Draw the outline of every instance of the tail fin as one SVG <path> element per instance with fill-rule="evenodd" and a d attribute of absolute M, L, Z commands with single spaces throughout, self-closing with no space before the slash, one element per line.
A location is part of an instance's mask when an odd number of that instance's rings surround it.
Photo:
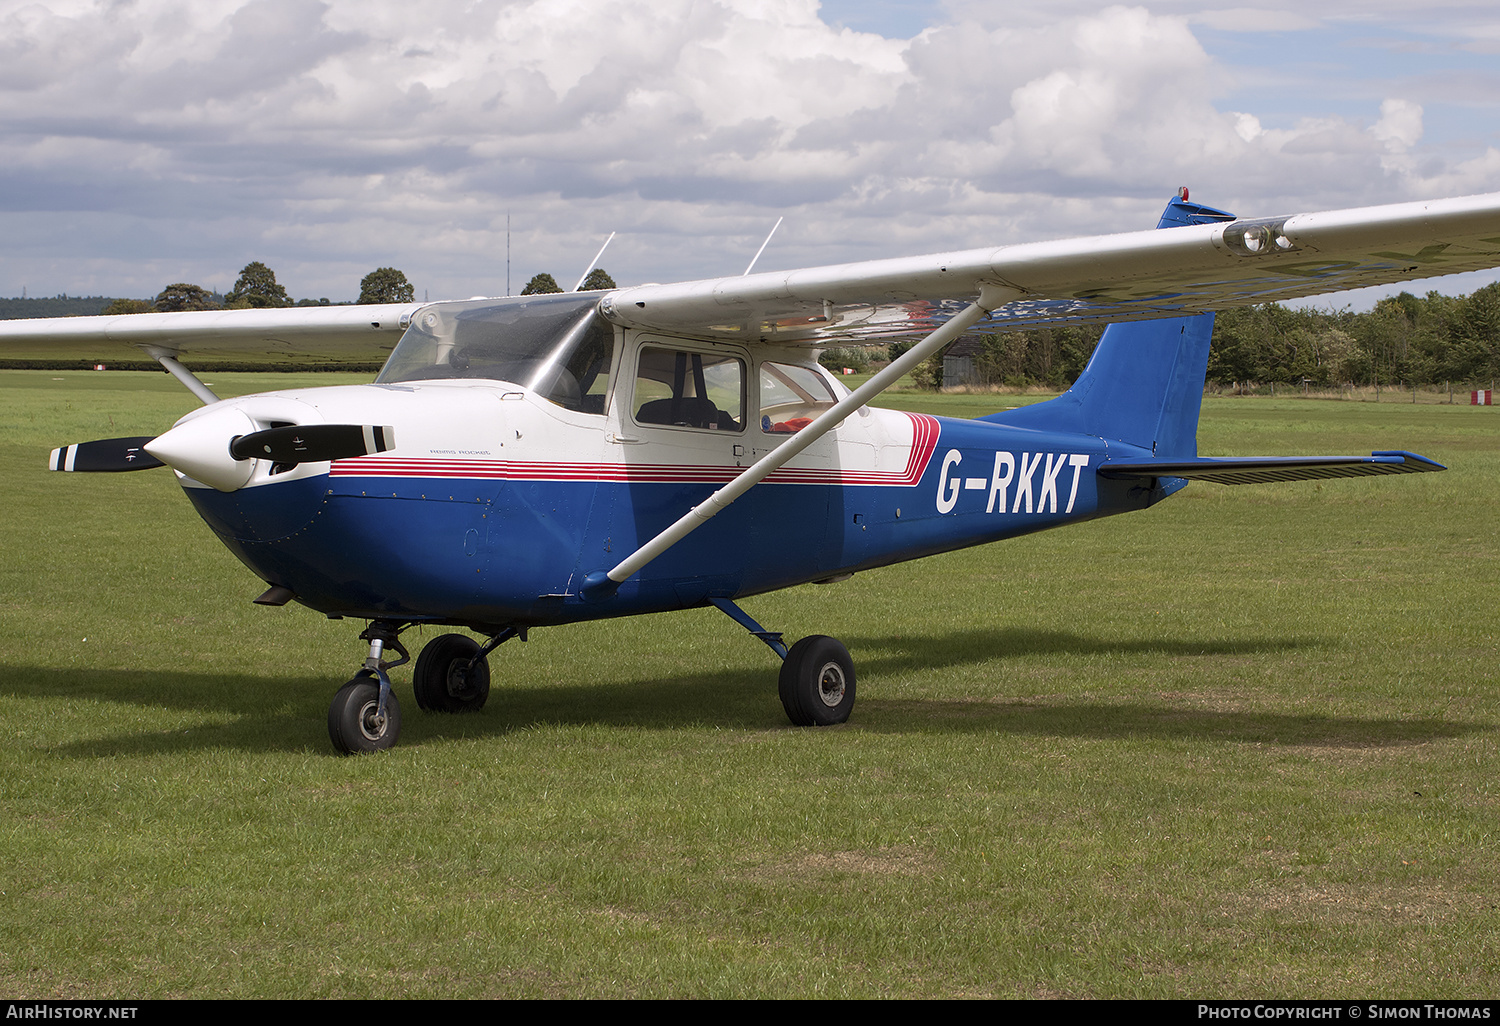
<path fill-rule="evenodd" d="M 1055 399 L 1032 406 L 987 416 L 979 419 L 1041 430 L 1090 434 L 1135 445 L 1160 457 L 1185 458 L 1196 457 L 1196 434 L 1214 317 L 1213 313 L 1184 317 L 1108 325 L 1084 372 L 1067 392 Z M 1157 227 L 1162 228 L 1234 220 L 1234 215 L 1187 201 L 1186 189 L 1170 201 Z"/>

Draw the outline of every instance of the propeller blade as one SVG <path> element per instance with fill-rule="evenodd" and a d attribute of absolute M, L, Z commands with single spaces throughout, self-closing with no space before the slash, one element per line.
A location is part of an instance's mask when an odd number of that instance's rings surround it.
<path fill-rule="evenodd" d="M 315 463 L 374 454 L 395 449 L 394 428 L 389 426 L 324 424 L 272 428 L 240 436 L 230 443 L 230 454 L 237 460 L 264 459 L 286 464 Z"/>
<path fill-rule="evenodd" d="M 53 471 L 84 472 L 121 472 L 154 468 L 164 466 L 162 462 L 144 451 L 143 446 L 152 440 L 152 436 L 97 440 L 60 447 L 51 451 L 48 468 Z"/>

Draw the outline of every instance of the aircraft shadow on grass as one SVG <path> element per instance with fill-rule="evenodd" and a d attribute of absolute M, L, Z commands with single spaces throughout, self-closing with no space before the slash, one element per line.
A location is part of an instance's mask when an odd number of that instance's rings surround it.
<path fill-rule="evenodd" d="M 967 698 L 880 698 L 879 680 L 893 674 L 939 670 L 1038 655 L 1202 657 L 1246 656 L 1325 647 L 1317 638 L 1180 639 L 1167 637 L 1127 640 L 1015 628 L 980 628 L 918 638 L 894 635 L 852 638 L 856 649 L 872 653 L 863 662 L 864 698 L 856 729 L 885 733 L 982 733 L 1106 739 L 1141 738 L 1359 747 L 1403 746 L 1490 730 L 1483 724 L 1436 718 L 1399 719 L 1193 708 L 1164 697 L 1160 702 L 1110 701 L 1084 695 L 1011 696 L 1002 681 Z M 83 677 L 72 669 L 7 666 L 0 675 L 0 694 L 14 697 L 83 699 L 235 716 L 234 721 L 109 736 L 53 746 L 49 752 L 69 759 L 228 748 L 249 751 L 322 751 L 327 735 L 319 679 L 95 669 Z M 494 695 L 478 715 L 423 714 L 412 707 L 403 725 L 414 742 L 499 736 L 539 725 L 610 725 L 668 729 L 705 724 L 744 730 L 781 729 L 774 679 L 768 667 L 681 673 L 665 677 L 582 684 L 548 677 L 537 667 L 516 667 L 530 679 L 523 686 L 507 683 L 504 659 L 492 666 Z"/>
<path fill-rule="evenodd" d="M 955 631 L 940 636 L 872 635 L 847 635 L 850 646 L 862 652 L 861 664 L 865 676 L 931 669 L 1028 656 L 1123 656 L 1156 655 L 1164 657 L 1248 655 L 1323 647 L 1327 642 L 1315 637 L 1290 637 L 1191 639 L 1165 637 L 1124 640 L 1113 637 L 1088 637 L 1070 632 L 1009 627 L 982 627 Z"/>

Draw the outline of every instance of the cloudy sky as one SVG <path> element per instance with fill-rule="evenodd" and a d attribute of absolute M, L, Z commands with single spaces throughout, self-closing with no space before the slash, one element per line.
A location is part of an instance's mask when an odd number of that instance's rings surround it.
<path fill-rule="evenodd" d="M 378 265 L 396 265 L 431 299 L 505 294 L 508 218 L 513 291 L 542 269 L 570 287 L 609 232 L 619 233 L 601 263 L 623 284 L 739 274 L 779 216 L 786 219 L 757 268 L 793 267 L 1148 227 L 1179 184 L 1201 201 L 1253 216 L 1500 190 L 1500 8 L 1491 1 L 1267 0 L 1226 8 L 1178 0 L 1114 6 L 1070 0 L 552 0 L 0 0 L 0 224 L 0 295 L 150 295 L 180 279 L 224 290 L 251 259 L 267 262 L 294 297 L 353 299 L 361 276 Z M 1493 277 L 1435 282 L 1444 291 L 1467 291 Z"/>

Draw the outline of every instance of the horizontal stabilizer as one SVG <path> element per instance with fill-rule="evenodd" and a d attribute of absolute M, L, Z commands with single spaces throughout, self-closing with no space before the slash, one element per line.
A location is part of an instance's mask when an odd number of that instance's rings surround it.
<path fill-rule="evenodd" d="M 120 472 L 147 469 L 164 466 L 162 462 L 144 451 L 143 446 L 152 440 L 152 436 L 133 437 L 99 440 L 64 446 L 51 451 L 48 469 L 55 471 L 82 472 Z"/>
<path fill-rule="evenodd" d="M 1146 460 L 1110 461 L 1099 467 L 1098 475 L 1108 478 L 1152 478 L 1171 477 L 1227 484 L 1248 484 L 1441 471 L 1446 467 L 1422 456 L 1404 451 L 1378 451 L 1367 457 L 1284 457 L 1202 458 L 1187 460 Z"/>

